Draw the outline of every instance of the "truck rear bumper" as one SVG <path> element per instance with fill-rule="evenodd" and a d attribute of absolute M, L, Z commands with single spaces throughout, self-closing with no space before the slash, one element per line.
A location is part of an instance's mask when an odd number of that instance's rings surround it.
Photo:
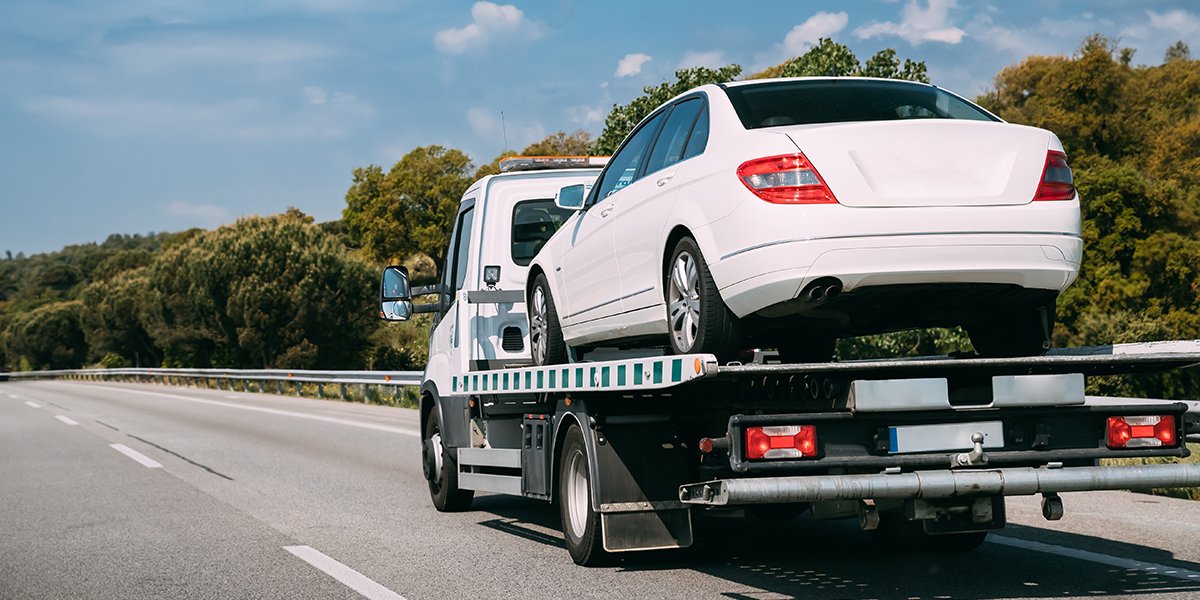
<path fill-rule="evenodd" d="M 686 504 L 718 506 L 872 499 L 946 498 L 976 496 L 1009 496 L 1082 491 L 1188 487 L 1200 486 L 1200 465 L 1170 464 L 1111 467 L 1017 468 L 954 471 L 944 470 L 888 474 L 798 476 L 724 479 L 680 486 L 680 500 Z"/>

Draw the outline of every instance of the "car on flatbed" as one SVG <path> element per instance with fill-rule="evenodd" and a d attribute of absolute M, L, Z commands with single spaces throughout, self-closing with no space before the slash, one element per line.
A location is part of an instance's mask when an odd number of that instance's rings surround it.
<path fill-rule="evenodd" d="M 582 353 L 598 347 L 663 347 L 676 354 L 706 352 L 728 362 L 750 347 L 778 348 L 786 363 L 829 359 L 836 338 L 922 327 L 964 327 L 981 356 L 1037 355 L 1048 349 L 1057 298 L 1077 277 L 1082 254 L 1080 206 L 1062 144 L 1051 131 L 1007 123 L 984 109 L 937 86 L 904 81 L 841 77 L 745 81 L 703 86 L 676 97 L 651 113 L 631 132 L 592 186 L 583 183 L 563 188 L 556 198 L 560 207 L 577 211 L 529 264 L 527 286 L 536 365 L 566 362 L 568 349 Z"/>

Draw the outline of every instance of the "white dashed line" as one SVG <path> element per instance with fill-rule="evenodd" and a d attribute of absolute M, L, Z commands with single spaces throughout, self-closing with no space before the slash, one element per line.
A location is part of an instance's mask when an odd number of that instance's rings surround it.
<path fill-rule="evenodd" d="M 68 417 L 62 415 L 58 415 L 54 418 L 68 425 L 78 425 L 78 423 L 72 419 Z"/>
<path fill-rule="evenodd" d="M 284 549 L 363 596 L 371 600 L 405 600 L 402 596 L 383 586 L 358 572 L 313 548 L 302 545 L 284 547 Z"/>
<path fill-rule="evenodd" d="M 8 396 L 12 399 L 19 399 L 20 397 L 16 395 L 12 394 L 8 394 Z"/>
<path fill-rule="evenodd" d="M 397 434 L 419 437 L 420 435 L 416 430 L 351 420 L 262 407 L 189 397 L 171 394 L 144 391 L 125 388 L 119 388 L 121 392 L 154 396 L 237 409 L 325 422 Z"/>
<path fill-rule="evenodd" d="M 1057 555 L 1119 568 L 1194 582 L 1200 582 L 1200 572 L 1148 562 L 1140 561 L 1112 556 L 1089 551 L 1004 536 L 998 536 L 993 534 L 986 539 L 990 543 Z"/>
<path fill-rule="evenodd" d="M 41 405 L 35 402 L 30 401 L 26 401 L 25 404 L 30 407 L 33 408 L 41 408 Z"/>
<path fill-rule="evenodd" d="M 148 468 L 162 468 L 162 464 L 122 444 L 110 444 L 110 447 Z"/>

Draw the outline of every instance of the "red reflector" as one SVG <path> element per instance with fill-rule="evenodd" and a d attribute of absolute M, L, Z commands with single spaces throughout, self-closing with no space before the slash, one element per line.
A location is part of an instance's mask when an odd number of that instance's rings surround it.
<path fill-rule="evenodd" d="M 752 160 L 744 163 L 737 168 L 737 175 L 744 185 L 758 197 L 768 202 L 779 204 L 834 204 L 838 202 L 830 189 L 802 152 Z"/>
<path fill-rule="evenodd" d="M 701 438 L 698 443 L 699 449 L 702 453 L 707 454 L 712 453 L 714 445 L 714 441 L 710 438 Z"/>
<path fill-rule="evenodd" d="M 1175 417 L 1170 415 L 1162 416 L 1142 416 L 1108 417 L 1107 422 L 1107 444 L 1109 448 L 1168 447 L 1174 447 L 1177 443 Z"/>
<path fill-rule="evenodd" d="M 815 426 L 804 425 L 802 426 L 782 426 L 748 427 L 745 432 L 747 459 L 803 458 L 817 456 L 817 446 Z"/>
<path fill-rule="evenodd" d="M 1047 156 L 1041 180 L 1034 197 L 1034 201 L 1070 200 L 1075 197 L 1075 190 L 1072 172 L 1067 163 L 1065 153 L 1049 150 Z"/>

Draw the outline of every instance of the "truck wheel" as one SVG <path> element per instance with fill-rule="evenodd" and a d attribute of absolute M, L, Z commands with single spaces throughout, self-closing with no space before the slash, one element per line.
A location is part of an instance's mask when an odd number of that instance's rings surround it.
<path fill-rule="evenodd" d="M 529 299 L 530 341 L 532 362 L 536 366 L 567 363 L 566 347 L 561 328 L 546 276 L 540 273 L 535 279 Z"/>
<path fill-rule="evenodd" d="M 980 357 L 1007 357 L 1036 356 L 1044 354 L 1051 347 L 1049 334 L 1053 329 L 1055 321 L 1055 307 L 1053 303 L 1042 308 L 1003 312 L 981 322 L 966 327 L 973 346 Z"/>
<path fill-rule="evenodd" d="M 457 464 L 450 451 L 442 443 L 437 406 L 431 412 L 426 424 L 422 447 L 423 469 L 427 480 L 432 501 L 438 512 L 460 512 L 469 509 L 473 499 L 473 490 L 459 490 L 457 478 L 458 473 Z"/>
<path fill-rule="evenodd" d="M 563 531 L 567 549 L 575 563 L 584 566 L 600 566 L 608 563 L 612 557 L 603 549 L 600 516 L 592 509 L 590 491 L 591 482 L 586 445 L 580 427 L 572 424 L 565 435 L 559 461 L 559 505 Z"/>
<path fill-rule="evenodd" d="M 971 551 L 977 548 L 984 542 L 988 532 L 984 531 L 931 535 L 925 532 L 923 524 L 919 521 L 910 521 L 898 514 L 883 514 L 878 528 L 869 532 L 879 548 L 887 552 L 904 553 L 916 552 L 937 553 L 958 553 Z"/>
<path fill-rule="evenodd" d="M 695 241 L 689 237 L 684 237 L 676 245 L 664 276 L 666 281 L 667 318 L 671 348 L 674 354 L 710 353 L 715 355 L 721 363 L 737 359 L 740 350 L 741 338 L 737 318 L 726 306 L 721 298 L 705 261 Z"/>

